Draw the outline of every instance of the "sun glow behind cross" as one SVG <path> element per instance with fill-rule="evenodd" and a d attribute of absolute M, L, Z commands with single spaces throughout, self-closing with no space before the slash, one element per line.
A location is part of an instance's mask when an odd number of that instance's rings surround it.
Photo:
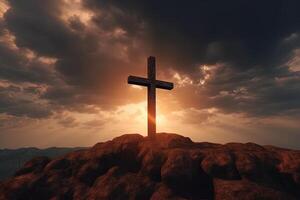
<path fill-rule="evenodd" d="M 144 101 L 139 103 L 134 104 L 130 104 L 123 106 L 119 109 L 128 114 L 128 118 L 130 117 L 131 122 L 130 120 L 129 124 L 131 123 L 132 126 L 135 126 L 136 130 L 146 135 L 147 129 L 147 103 L 148 102 Z M 167 126 L 167 121 L 164 113 L 162 113 L 161 109 L 163 105 L 161 103 L 163 102 L 158 102 L 157 109 L 157 113 L 156 120 L 158 132 L 165 131 L 168 125 Z"/>

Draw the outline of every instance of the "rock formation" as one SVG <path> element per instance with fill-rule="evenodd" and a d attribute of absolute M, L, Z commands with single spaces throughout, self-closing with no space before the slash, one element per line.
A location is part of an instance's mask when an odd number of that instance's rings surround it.
<path fill-rule="evenodd" d="M 181 199 L 217 199 L 221 200 L 234 199 L 300 199 L 300 151 L 284 149 L 271 146 L 262 146 L 252 143 L 241 144 L 237 143 L 229 143 L 224 145 L 208 143 L 195 143 L 188 138 L 173 134 L 162 133 L 157 135 L 156 141 L 151 141 L 147 138 L 137 134 L 125 135 L 116 138 L 111 141 L 96 144 L 92 148 L 76 151 L 54 159 L 50 159 L 46 157 L 38 157 L 26 163 L 20 170 L 16 172 L 14 177 L 0 183 L 0 199 L 16 199 L 20 200 L 37 199 L 65 200 L 72 199 L 80 200 L 91 199 L 109 199 L 113 200 L 136 199 L 146 200 Z"/>

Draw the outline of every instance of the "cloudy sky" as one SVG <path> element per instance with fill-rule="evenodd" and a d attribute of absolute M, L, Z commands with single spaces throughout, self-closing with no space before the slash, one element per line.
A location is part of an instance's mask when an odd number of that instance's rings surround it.
<path fill-rule="evenodd" d="M 146 76 L 146 59 L 150 54 L 157 57 L 157 78 L 175 83 L 175 89 L 171 91 L 158 90 L 158 106 L 157 126 L 159 132 L 171 132 L 190 137 L 196 141 L 205 141 L 222 143 L 231 142 L 255 142 L 261 144 L 268 144 L 300 149 L 300 4 L 299 0 L 247 1 L 235 0 L 223 1 L 211 0 L 185 1 L 105 0 L 0 0 L 0 148 L 14 148 L 28 146 L 44 147 L 55 146 L 89 146 L 125 133 L 140 133 L 146 136 L 146 89 L 127 85 L 127 75 Z"/>

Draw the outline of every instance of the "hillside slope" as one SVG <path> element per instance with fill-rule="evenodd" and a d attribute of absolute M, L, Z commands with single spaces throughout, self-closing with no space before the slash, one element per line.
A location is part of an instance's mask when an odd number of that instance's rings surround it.
<path fill-rule="evenodd" d="M 261 146 L 251 143 L 242 144 L 238 143 L 230 143 L 225 145 L 208 143 L 196 143 L 185 137 L 179 135 L 162 133 L 157 135 L 157 141 L 150 141 L 145 137 L 137 134 L 121 136 L 105 143 L 99 143 L 91 148 L 77 151 L 68 154 L 54 159 L 50 159 L 46 157 L 38 157 L 28 162 L 16 173 L 14 177 L 0 184 L 0 199 L 123 199 L 149 199 L 153 200 L 168 199 L 264 199 L 300 199 L 300 151 L 284 149 L 268 146 Z"/>
<path fill-rule="evenodd" d="M 45 149 L 31 148 L 9 149 L 0 149 L 0 181 L 4 179 L 12 176 L 15 172 L 17 170 L 24 165 L 24 163 L 30 160 L 35 157 L 40 156 L 46 156 L 51 158 L 54 157 L 60 156 L 75 150 L 81 149 L 83 149 L 79 147 L 73 148 L 59 148 L 53 147 Z"/>

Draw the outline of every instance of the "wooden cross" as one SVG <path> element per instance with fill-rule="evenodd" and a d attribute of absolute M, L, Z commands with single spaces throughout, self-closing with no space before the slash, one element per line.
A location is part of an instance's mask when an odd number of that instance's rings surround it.
<path fill-rule="evenodd" d="M 151 56 L 150 56 L 147 61 L 148 73 L 148 78 L 144 78 L 135 76 L 129 76 L 128 79 L 128 84 L 132 84 L 136 85 L 145 86 L 148 88 L 148 134 L 149 138 L 155 138 L 156 130 L 156 88 L 171 90 L 172 90 L 174 86 L 173 83 L 164 81 L 156 80 L 156 70 L 155 57 Z"/>

